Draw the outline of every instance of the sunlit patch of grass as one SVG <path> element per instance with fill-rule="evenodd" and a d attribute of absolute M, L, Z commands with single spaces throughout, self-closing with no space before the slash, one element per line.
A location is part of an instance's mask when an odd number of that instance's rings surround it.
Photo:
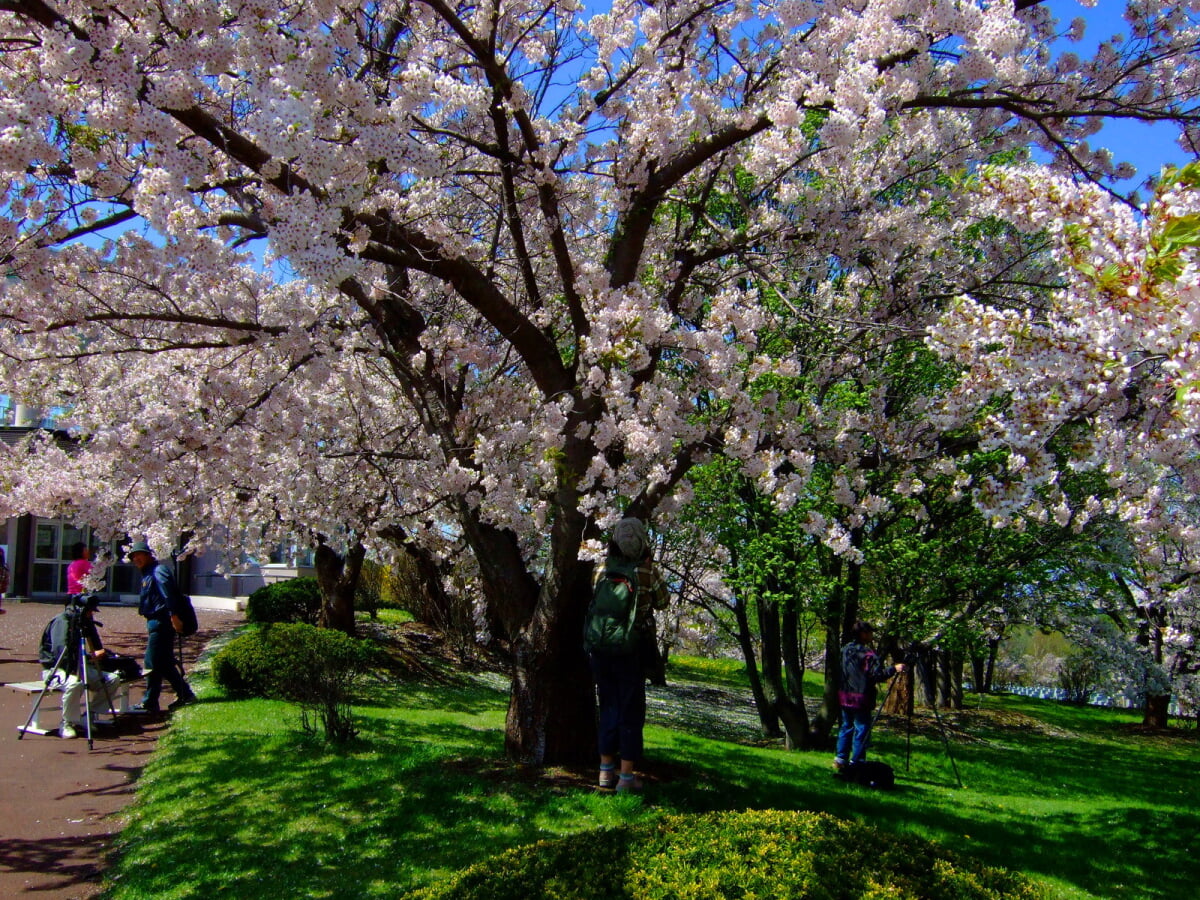
<path fill-rule="evenodd" d="M 375 612 L 374 618 L 368 613 L 364 611 L 356 612 L 356 620 L 361 622 L 372 621 L 387 625 L 400 624 L 414 621 L 412 615 L 409 611 L 389 606 L 380 606 Z"/>
<path fill-rule="evenodd" d="M 747 682 L 744 662 L 738 659 L 728 658 L 711 658 L 688 656 L 671 656 L 668 663 L 668 680 L 700 681 L 711 684 L 720 684 L 746 690 Z"/>

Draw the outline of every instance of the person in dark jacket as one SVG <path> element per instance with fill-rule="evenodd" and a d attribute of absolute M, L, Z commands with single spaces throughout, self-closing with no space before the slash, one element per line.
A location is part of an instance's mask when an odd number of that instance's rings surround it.
<path fill-rule="evenodd" d="M 870 623 L 859 621 L 854 624 L 852 639 L 843 646 L 841 654 L 841 680 L 839 694 L 839 703 L 841 707 L 841 725 L 838 737 L 834 765 L 839 772 L 847 766 L 864 762 L 869 742 L 873 711 L 876 705 L 877 685 L 904 671 L 903 663 L 886 666 L 873 648 L 874 628 Z"/>
<path fill-rule="evenodd" d="M 172 710 L 195 701 L 196 697 L 184 677 L 174 653 L 175 634 L 183 628 L 177 611 L 183 602 L 171 567 L 157 561 L 148 543 L 141 541 L 133 544 L 128 553 L 130 561 L 138 568 L 141 575 L 139 602 L 139 612 L 147 621 L 147 645 L 144 662 L 146 689 L 143 702 L 130 711 L 154 714 L 160 712 L 159 697 L 164 676 L 171 686 L 176 698 L 167 708 Z"/>

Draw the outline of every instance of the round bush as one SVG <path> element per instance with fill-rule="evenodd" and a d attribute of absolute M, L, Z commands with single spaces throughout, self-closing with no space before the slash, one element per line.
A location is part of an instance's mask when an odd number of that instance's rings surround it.
<path fill-rule="evenodd" d="M 335 742 L 348 741 L 356 735 L 351 703 L 355 683 L 377 660 L 378 650 L 370 641 L 358 640 L 338 631 L 318 628 L 304 623 L 275 623 L 237 637 L 214 656 L 212 668 L 214 681 L 233 697 L 258 696 L 295 702 L 300 706 L 302 730 L 314 734 L 321 727 L 327 740 Z"/>
<path fill-rule="evenodd" d="M 962 859 L 927 841 L 891 834 L 825 814 L 770 810 L 669 817 L 652 823 L 586 833 L 511 850 L 469 868 L 445 883 L 425 889 L 416 896 L 432 900 L 531 900 L 538 898 L 605 898 L 609 900 L 725 900 L 729 898 L 819 898 L 823 900 L 1035 900 L 1043 893 L 1023 876 Z"/>
<path fill-rule="evenodd" d="M 322 600 L 317 580 L 312 577 L 305 576 L 269 584 L 255 590 L 247 600 L 246 617 L 248 621 L 257 623 L 298 622 L 314 625 L 318 624 L 322 606 Z"/>
<path fill-rule="evenodd" d="M 274 682 L 277 672 L 285 667 L 279 642 L 269 639 L 270 628 L 246 632 L 230 641 L 214 655 L 211 669 L 214 682 L 232 697 L 274 697 Z"/>
<path fill-rule="evenodd" d="M 317 694 L 348 691 L 354 680 L 374 663 L 377 650 L 369 641 L 359 640 L 335 630 L 318 628 L 304 623 L 276 623 L 248 632 L 233 639 L 213 656 L 212 676 L 215 683 L 233 697 L 255 696 L 304 702 Z"/>

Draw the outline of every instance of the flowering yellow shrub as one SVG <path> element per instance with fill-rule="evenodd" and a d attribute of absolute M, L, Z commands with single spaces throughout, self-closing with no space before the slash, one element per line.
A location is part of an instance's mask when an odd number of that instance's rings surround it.
<path fill-rule="evenodd" d="M 1033 900 L 1043 893 L 1022 876 L 964 859 L 929 841 L 887 834 L 874 828 L 821 813 L 769 810 L 668 817 L 648 824 L 584 833 L 513 849 L 467 869 L 448 882 L 416 894 L 424 900 L 552 900 L 700 900 L 810 898 L 838 900 Z"/>

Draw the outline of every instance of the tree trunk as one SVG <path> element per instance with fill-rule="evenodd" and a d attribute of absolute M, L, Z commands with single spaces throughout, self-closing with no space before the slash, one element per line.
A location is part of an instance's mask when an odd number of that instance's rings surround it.
<path fill-rule="evenodd" d="M 409 601 L 410 610 L 419 623 L 441 627 L 455 620 L 454 608 L 456 602 L 445 590 L 440 566 L 429 551 L 414 542 L 405 539 L 398 542 L 408 564 L 404 569 L 407 583 L 403 587 L 413 595 Z"/>
<path fill-rule="evenodd" d="M 827 736 L 832 740 L 831 730 L 840 721 L 840 704 L 838 698 L 841 676 L 841 641 L 842 627 L 841 616 L 838 614 L 825 619 L 824 679 L 822 704 L 814 720 L 813 727 L 815 732 Z"/>
<path fill-rule="evenodd" d="M 314 556 L 317 580 L 322 596 L 322 607 L 320 621 L 322 627 L 338 630 L 350 635 L 355 633 L 355 613 L 354 600 L 366 548 L 360 543 L 351 545 L 344 557 L 323 542 L 318 544 Z"/>
<path fill-rule="evenodd" d="M 987 677 L 987 659 L 985 655 L 977 652 L 972 652 L 970 656 L 973 690 L 976 693 L 987 693 L 984 687 Z"/>
<path fill-rule="evenodd" d="M 950 655 L 947 651 L 937 651 L 936 703 L 940 708 L 952 708 L 954 690 L 953 683 L 953 668 Z"/>
<path fill-rule="evenodd" d="M 935 706 L 937 701 L 937 672 L 936 655 L 932 650 L 923 653 L 916 665 L 917 682 L 920 686 L 920 698 L 923 703 L 931 708 Z"/>
<path fill-rule="evenodd" d="M 963 681 L 965 663 L 962 652 L 955 651 L 947 653 L 947 681 L 948 685 L 947 698 L 947 707 L 961 711 L 963 707 L 964 692 Z"/>
<path fill-rule="evenodd" d="M 792 702 L 803 705 L 804 700 L 803 689 L 804 667 L 800 649 L 800 630 L 798 604 L 795 597 L 790 597 L 784 604 L 782 615 L 781 648 L 784 668 L 785 684 L 788 695 Z"/>
<path fill-rule="evenodd" d="M 737 598 L 734 603 L 735 618 L 738 626 L 737 637 L 742 653 L 748 679 L 763 733 L 767 737 L 778 738 L 783 736 L 777 715 L 767 699 L 760 674 L 745 602 L 741 598 Z"/>
<path fill-rule="evenodd" d="M 505 733 L 506 754 L 512 761 L 533 765 L 584 764 L 598 760 L 596 704 L 590 669 L 582 644 L 583 622 L 591 595 L 592 564 L 579 562 L 578 553 L 587 524 L 571 497 L 559 497 L 559 514 L 551 526 L 550 549 L 541 586 L 526 625 L 517 629 L 513 642 L 513 676 Z M 502 607 L 508 615 L 518 614 L 525 603 L 520 597 L 509 597 Z M 517 590 L 523 575 L 529 578 L 522 565 L 511 582 L 511 590 Z M 492 584 L 493 597 L 501 591 L 502 585 Z"/>
<path fill-rule="evenodd" d="M 811 728 L 803 691 L 804 667 L 800 651 L 798 607 L 795 598 L 791 597 L 785 602 L 782 618 L 782 655 L 785 677 L 781 687 L 786 693 L 786 708 L 780 710 L 787 734 L 786 746 L 790 749 L 807 750 L 814 746 L 816 739 Z"/>
<path fill-rule="evenodd" d="M 885 714 L 896 717 L 908 717 L 912 715 L 914 706 L 914 674 L 912 669 L 907 669 L 904 674 L 893 676 L 887 696 L 882 708 Z"/>
<path fill-rule="evenodd" d="M 598 760 L 596 706 L 592 677 L 585 655 L 580 647 L 567 647 L 552 641 L 519 639 L 516 643 L 509 705 L 506 719 L 505 744 L 509 760 L 528 765 L 585 765 Z M 577 630 L 582 631 L 582 616 Z"/>
<path fill-rule="evenodd" d="M 1167 728 L 1169 723 L 1169 713 L 1170 695 L 1148 695 L 1145 702 L 1143 726 L 1152 728 L 1163 729 Z"/>
<path fill-rule="evenodd" d="M 841 649 L 844 636 L 849 636 L 859 615 L 861 579 L 861 566 L 851 562 L 847 571 L 840 557 L 834 557 L 825 569 L 835 580 L 835 587 L 824 617 L 825 637 L 824 672 L 824 689 L 821 707 L 813 722 L 812 731 L 818 739 L 814 743 L 820 747 L 833 742 L 832 730 L 840 720 L 840 706 L 838 699 L 841 676 Z M 861 544 L 861 530 L 853 530 L 851 536 L 854 546 Z"/>
<path fill-rule="evenodd" d="M 779 716 L 782 691 L 780 633 L 778 605 L 775 601 L 766 601 L 759 596 L 756 600 L 756 607 L 758 615 L 762 679 L 767 703 L 773 715 Z"/>
<path fill-rule="evenodd" d="M 549 603 L 539 603 L 539 610 L 529 628 L 525 629 L 514 643 L 513 672 L 505 735 L 506 753 L 512 761 L 532 765 L 580 764 L 595 763 L 598 757 L 596 706 L 592 676 L 582 645 L 583 620 L 590 595 L 590 565 L 575 565 L 577 572 L 563 584 L 564 597 L 570 599 L 559 604 L 558 615 L 550 616 L 542 612 Z"/>
<path fill-rule="evenodd" d="M 665 637 L 656 641 L 656 652 L 661 665 L 662 673 L 662 681 L 660 686 L 665 686 L 666 682 L 665 671 L 669 664 L 671 650 L 673 645 L 670 638 Z M 659 683 L 651 681 L 657 685 Z"/>
<path fill-rule="evenodd" d="M 762 649 L 762 667 L 767 696 L 773 711 L 783 724 L 788 748 L 793 749 L 809 749 L 813 744 L 813 738 L 809 731 L 807 710 L 802 703 L 795 702 L 788 692 L 783 673 L 783 659 L 779 604 L 775 601 L 765 601 L 760 598 L 758 603 Z"/>
<path fill-rule="evenodd" d="M 984 692 L 989 693 L 993 691 L 995 668 L 996 661 L 998 656 L 998 650 L 1001 643 L 1001 637 L 989 638 L 988 645 L 988 654 L 984 685 Z"/>

